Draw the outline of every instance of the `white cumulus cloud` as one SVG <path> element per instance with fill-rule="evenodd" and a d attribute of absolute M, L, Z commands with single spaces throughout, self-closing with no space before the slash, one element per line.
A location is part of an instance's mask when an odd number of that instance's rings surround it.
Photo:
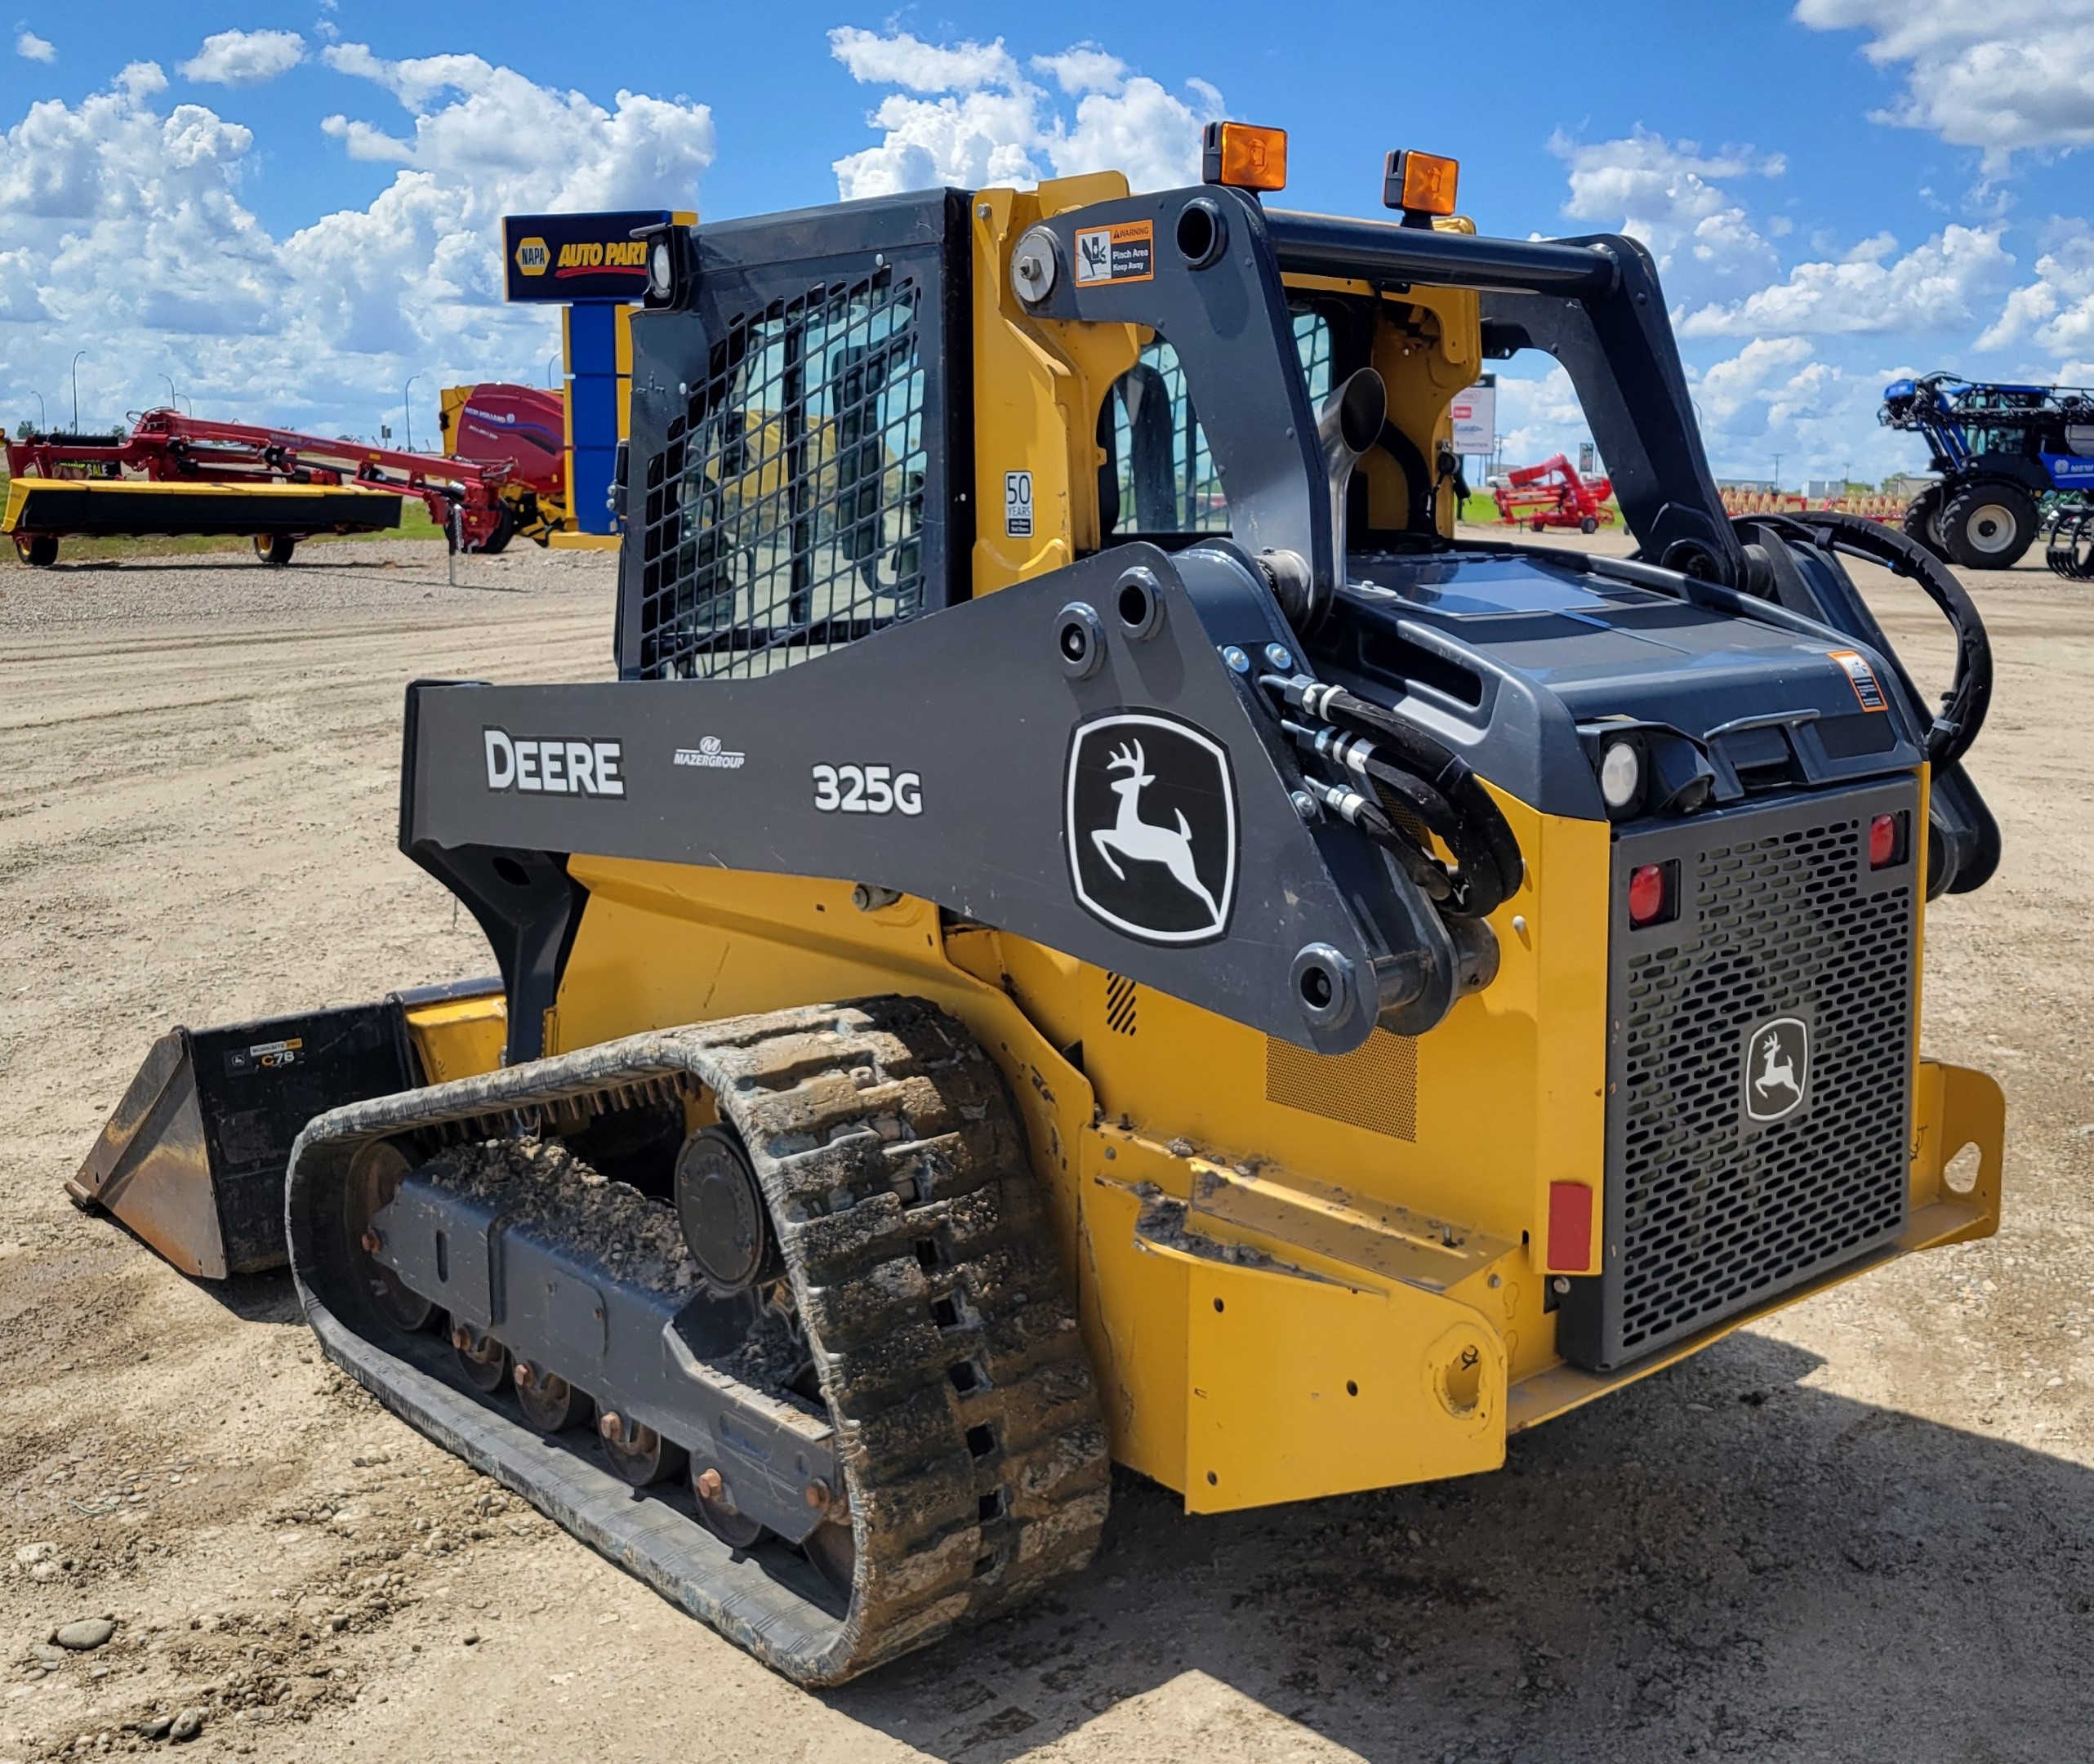
<path fill-rule="evenodd" d="M 1708 305 L 1684 316 L 1678 327 L 1686 336 L 1849 333 L 1909 333 L 1945 331 L 1973 323 L 1985 297 L 2010 280 L 2015 261 L 2002 246 L 1999 228 L 1976 229 L 1953 225 L 1900 257 L 1889 235 L 1879 235 L 1853 248 L 1842 261 L 1808 262 L 1793 266 L 1785 278 L 1734 302 Z"/>
<path fill-rule="evenodd" d="M 619 90 L 614 109 L 607 109 L 579 91 L 556 91 L 470 53 L 386 62 L 359 43 L 324 47 L 322 59 L 335 70 L 371 81 L 394 96 L 408 117 L 409 133 L 394 136 L 376 125 L 336 115 L 323 119 L 323 131 L 343 142 L 353 158 L 394 162 L 432 176 L 440 186 L 470 194 L 481 208 L 555 212 L 661 206 L 664 189 L 679 193 L 672 207 L 691 207 L 688 197 L 716 149 L 710 107 Z"/>
<path fill-rule="evenodd" d="M 1762 479 L 1771 474 L 1779 455 L 1781 481 L 1792 489 L 1811 477 L 1878 482 L 1896 473 L 1922 468 L 1925 457 L 1909 436 L 1882 427 L 1874 421 L 1886 383 L 1915 371 L 1909 361 L 1841 363 L 1829 360 L 1807 339 L 1775 336 L 1751 338 L 1737 354 L 1690 373 L 1690 387 L 1713 468 L 1719 475 Z"/>
<path fill-rule="evenodd" d="M 203 413 L 372 433 L 411 372 L 443 378 L 539 380 L 555 342 L 548 314 L 503 305 L 499 221 L 503 212 L 625 207 L 695 207 L 697 179 L 714 152 L 713 122 L 705 105 L 622 92 L 609 108 L 466 56 L 385 64 L 366 52 L 346 70 L 378 81 L 399 102 L 404 120 L 396 136 L 367 123 L 371 137 L 395 140 L 399 169 L 369 205 L 326 214 L 281 239 L 261 225 L 241 198 L 256 145 L 252 131 L 198 104 L 163 105 L 166 75 L 153 63 L 134 64 L 80 103 L 36 102 L 0 139 L 0 387 L 10 421 L 34 412 L 29 390 L 40 390 L 54 419 L 74 350 L 89 351 L 80 366 L 82 420 L 106 422 L 165 398 L 165 372 Z"/>
<path fill-rule="evenodd" d="M 16 42 L 16 53 L 22 58 L 47 64 L 55 61 L 56 55 L 56 45 L 25 27 L 19 32 Z"/>
<path fill-rule="evenodd" d="M 247 31 L 232 29 L 207 36 L 195 57 L 180 64 L 177 71 L 191 82 L 244 87 L 266 82 L 301 63 L 305 58 L 305 41 L 296 32 L 280 29 Z"/>
<path fill-rule="evenodd" d="M 1905 83 L 1897 104 L 1875 115 L 1878 121 L 1932 131 L 1952 145 L 1985 149 L 1989 169 L 1997 172 L 2017 149 L 2068 149 L 2094 144 L 2094 0 L 1798 0 L 1794 16 L 1805 25 L 1824 30 L 1859 30 L 1870 33 L 1862 52 L 1878 66 L 1902 68 Z"/>
<path fill-rule="evenodd" d="M 1051 76 L 1066 95 L 1078 96 L 1094 91 L 1116 95 L 1125 89 L 1128 69 L 1125 62 L 1094 44 L 1086 43 L 1072 47 L 1057 55 L 1033 56 L 1030 64 L 1033 71 Z"/>
<path fill-rule="evenodd" d="M 1980 348 L 2003 348 L 2029 339 L 2059 358 L 2094 350 L 2094 231 L 2083 221 L 2069 224 L 2057 241 L 2035 261 L 2035 281 L 2012 290 L 1997 320 L 1978 341 Z M 2085 375 L 2083 364 L 2066 363 L 2067 376 Z"/>
<path fill-rule="evenodd" d="M 1570 217 L 1629 234 L 1650 246 L 1669 289 L 1701 296 L 1767 279 L 1777 267 L 1775 250 L 1749 218 L 1747 209 L 1724 188 L 1728 180 L 1780 178 L 1786 168 L 1783 157 L 1739 147 L 1707 154 L 1693 140 L 1675 140 L 1640 127 L 1628 136 L 1593 143 L 1576 142 L 1560 132 L 1549 141 L 1550 150 L 1566 163 L 1570 191 L 1562 212 Z"/>
<path fill-rule="evenodd" d="M 1187 80 L 1182 97 L 1090 42 L 1032 60 L 1030 68 L 1052 78 L 1063 96 L 1077 98 L 1073 116 L 1064 114 L 1052 91 L 1029 78 L 1002 41 L 931 45 L 903 31 L 880 34 L 849 26 L 831 32 L 831 52 L 862 84 L 901 87 L 882 99 L 867 120 L 883 136 L 877 145 L 835 163 L 840 192 L 848 199 L 938 185 L 1029 185 L 1045 177 L 1119 168 L 1138 190 L 1196 182 L 1201 127 L 1223 113 L 1220 93 L 1203 80 Z"/>

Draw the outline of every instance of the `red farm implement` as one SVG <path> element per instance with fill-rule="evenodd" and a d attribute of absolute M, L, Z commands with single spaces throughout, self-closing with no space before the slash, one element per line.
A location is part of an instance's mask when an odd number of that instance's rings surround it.
<path fill-rule="evenodd" d="M 1551 528 L 1574 528 L 1589 534 L 1615 519 L 1614 510 L 1605 505 L 1612 491 L 1606 476 L 1584 479 L 1566 457 L 1558 453 L 1538 465 L 1510 470 L 1493 492 L 1500 517 L 1505 523 L 1538 532 Z"/>
<path fill-rule="evenodd" d="M 2 530 L 11 535 L 25 562 L 55 562 L 59 538 L 68 535 L 250 534 L 264 562 L 287 563 L 297 539 L 314 533 L 370 531 L 398 526 L 402 498 L 419 497 L 456 549 L 498 553 L 518 532 L 542 541 L 564 492 L 558 456 L 461 430 L 456 454 L 430 455 L 250 425 L 204 421 L 164 408 L 144 413 L 127 436 L 35 435 L 7 446 L 11 483 Z M 559 395 L 524 387 L 486 387 L 513 406 L 524 401 L 556 435 L 564 420 Z"/>

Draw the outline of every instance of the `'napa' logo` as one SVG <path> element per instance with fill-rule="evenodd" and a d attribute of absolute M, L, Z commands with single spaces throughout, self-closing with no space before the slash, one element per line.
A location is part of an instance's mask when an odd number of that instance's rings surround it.
<path fill-rule="evenodd" d="M 533 277 L 542 275 L 550 265 L 551 255 L 546 243 L 542 238 L 533 236 L 521 240 L 516 247 L 515 260 L 519 271 L 526 276 Z"/>

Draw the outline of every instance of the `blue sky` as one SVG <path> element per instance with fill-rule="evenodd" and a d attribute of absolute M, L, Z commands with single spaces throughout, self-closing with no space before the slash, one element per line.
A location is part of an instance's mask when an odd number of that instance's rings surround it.
<path fill-rule="evenodd" d="M 1463 207 L 1492 233 L 1634 230 L 1658 252 L 1718 470 L 1735 475 L 1878 475 L 1922 461 L 1873 421 L 1882 381 L 1896 372 L 1948 365 L 1989 376 L 2094 379 L 2093 0 L 1803 0 L 1794 5 L 1502 4 L 1460 20 L 1417 5 L 1325 6 L 1309 29 L 1231 0 L 1196 6 L 1016 7 L 610 7 L 207 4 L 188 9 L 123 3 L 24 11 L 0 47 L 0 410 L 69 416 L 71 356 L 81 348 L 82 416 L 106 421 L 165 397 L 167 376 L 202 413 L 302 421 L 365 433 L 397 415 L 408 373 L 427 422 L 435 383 L 461 376 L 542 378 L 556 340 L 546 315 L 500 307 L 493 230 L 504 209 L 691 203 L 717 218 L 934 180 L 1000 181 L 1117 162 L 1150 186 L 1184 177 L 1201 119 L 1223 113 L 1291 131 L 1290 205 L 1371 214 L 1384 149 L 1421 145 L 1463 160 Z M 1583 432 L 1562 382 L 1521 361 L 1500 412 L 1511 457 L 1535 456 Z M 1452 42 L 1460 65 L 1437 66 L 1433 46 Z"/>

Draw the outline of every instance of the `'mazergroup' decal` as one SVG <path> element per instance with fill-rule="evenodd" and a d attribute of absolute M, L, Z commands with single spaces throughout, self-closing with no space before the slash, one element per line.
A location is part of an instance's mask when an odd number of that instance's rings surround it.
<path fill-rule="evenodd" d="M 619 741 L 564 737 L 514 737 L 499 728 L 483 728 L 487 787 L 492 791 L 582 795 L 622 799 L 626 795 L 622 746 Z"/>

